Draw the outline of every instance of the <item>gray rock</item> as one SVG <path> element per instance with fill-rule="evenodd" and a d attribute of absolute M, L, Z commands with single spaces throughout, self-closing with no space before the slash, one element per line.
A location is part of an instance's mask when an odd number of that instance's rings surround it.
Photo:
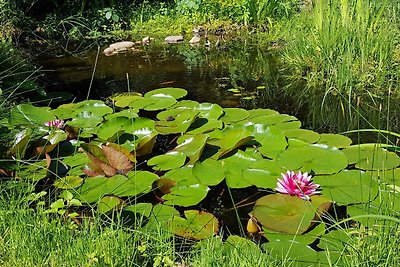
<path fill-rule="evenodd" d="M 176 36 L 169 36 L 165 38 L 165 42 L 168 43 L 178 43 L 183 41 L 184 39 L 184 37 L 180 35 Z"/>

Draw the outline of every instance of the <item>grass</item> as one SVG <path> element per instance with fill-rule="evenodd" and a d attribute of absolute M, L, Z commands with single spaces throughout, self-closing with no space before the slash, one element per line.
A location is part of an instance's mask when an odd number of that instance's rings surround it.
<path fill-rule="evenodd" d="M 17 181 L 2 181 L 0 195 L 0 266 L 7 266 L 172 266 L 176 267 L 191 266 L 317 266 L 313 264 L 301 263 L 291 260 L 303 252 L 290 249 L 279 256 L 272 251 L 263 252 L 253 241 L 238 240 L 232 236 L 224 241 L 218 236 L 198 242 L 191 241 L 172 236 L 161 228 L 152 230 L 143 228 L 128 227 L 117 213 L 114 219 L 96 216 L 84 220 L 78 225 L 67 219 L 44 212 L 45 208 L 40 202 L 34 202 L 31 193 L 35 185 Z M 319 266 L 398 266 L 400 262 L 400 232 L 398 220 L 395 213 L 387 208 L 386 199 L 375 208 L 376 215 L 359 218 L 367 227 L 362 226 L 348 229 L 342 228 L 334 232 L 338 240 L 339 254 L 332 251 L 319 252 L 326 265 Z M 335 263 L 338 257 L 340 262 Z"/>

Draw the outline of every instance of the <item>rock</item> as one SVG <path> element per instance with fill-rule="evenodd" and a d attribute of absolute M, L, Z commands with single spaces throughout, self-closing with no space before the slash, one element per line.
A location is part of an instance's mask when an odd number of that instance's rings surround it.
<path fill-rule="evenodd" d="M 168 43 L 178 43 L 183 41 L 184 39 L 184 37 L 180 35 L 176 36 L 169 36 L 165 38 L 165 42 Z"/>
<path fill-rule="evenodd" d="M 135 44 L 134 42 L 128 41 L 121 41 L 123 42 L 119 42 L 112 44 L 102 52 L 107 56 L 110 56 L 115 54 L 119 52 L 126 51 L 132 48 Z"/>
<path fill-rule="evenodd" d="M 196 44 L 200 42 L 201 40 L 200 36 L 196 35 L 192 37 L 192 39 L 188 42 L 191 44 Z"/>

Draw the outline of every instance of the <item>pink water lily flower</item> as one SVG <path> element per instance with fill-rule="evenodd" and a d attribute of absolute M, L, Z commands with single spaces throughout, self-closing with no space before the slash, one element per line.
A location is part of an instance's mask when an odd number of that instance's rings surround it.
<path fill-rule="evenodd" d="M 53 127 L 60 128 L 60 129 L 64 126 L 64 122 L 63 120 L 55 119 L 56 120 L 49 121 L 44 124 L 45 126 L 49 127 Z"/>
<path fill-rule="evenodd" d="M 299 171 L 298 173 L 291 171 L 287 171 L 286 175 L 282 173 L 282 179 L 278 179 L 277 186 L 276 190 L 281 193 L 299 197 L 303 199 L 308 200 L 310 196 L 318 193 L 317 188 L 321 185 L 316 184 L 311 181 L 311 176 L 307 172 L 303 173 Z"/>

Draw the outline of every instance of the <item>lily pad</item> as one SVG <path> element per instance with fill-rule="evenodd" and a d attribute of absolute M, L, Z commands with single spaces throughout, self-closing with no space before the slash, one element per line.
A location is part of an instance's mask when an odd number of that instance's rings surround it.
<path fill-rule="evenodd" d="M 220 115 L 221 117 L 223 113 L 223 109 L 218 104 L 204 103 L 200 103 L 196 110 L 199 111 L 199 117 L 203 118 L 212 119 L 219 119 Z"/>
<path fill-rule="evenodd" d="M 143 96 L 146 97 L 158 97 L 161 95 L 167 95 L 176 99 L 182 98 L 183 97 L 187 95 L 187 91 L 184 89 L 180 88 L 166 87 L 168 88 L 164 88 L 156 89 L 148 92 Z"/>
<path fill-rule="evenodd" d="M 295 196 L 291 196 L 282 194 L 271 194 L 273 195 L 268 195 L 261 198 L 256 201 L 255 206 L 252 212 L 253 216 L 257 219 L 257 221 L 267 228 L 278 232 L 282 232 L 290 234 L 301 234 L 307 230 L 310 226 L 311 222 L 315 215 L 315 210 L 311 203 Z"/>
<path fill-rule="evenodd" d="M 223 110 L 224 112 L 224 116 L 220 119 L 225 123 L 232 123 L 244 120 L 249 116 L 249 112 L 247 110 L 238 108 L 224 108 Z"/>
<path fill-rule="evenodd" d="M 152 211 L 153 207 L 154 206 L 150 203 L 136 203 L 138 204 L 131 205 L 124 207 L 125 212 L 126 211 L 129 211 L 140 214 L 141 215 L 147 217 L 149 217 Z"/>
<path fill-rule="evenodd" d="M 189 156 L 189 160 L 188 164 L 193 164 L 198 161 L 203 151 L 207 141 L 208 137 L 205 135 L 198 134 L 198 135 L 193 136 L 186 139 L 185 141 L 174 148 L 174 151 L 178 151 L 184 153 L 188 158 Z"/>
<path fill-rule="evenodd" d="M 201 118 L 197 118 L 190 126 L 188 130 L 187 129 L 187 134 L 192 135 L 211 132 L 215 129 L 222 129 L 224 123 L 220 120 L 212 119 Z"/>
<path fill-rule="evenodd" d="M 102 122 L 103 121 L 103 117 L 89 111 L 82 111 L 82 112 L 76 115 L 72 120 L 67 122 L 67 126 L 68 125 L 72 127 L 85 128 L 91 128 L 96 126 Z"/>
<path fill-rule="evenodd" d="M 223 160 L 223 167 L 225 174 L 226 182 L 229 188 L 244 188 L 252 185 L 253 180 L 250 182 L 242 178 L 242 172 L 250 167 L 254 163 L 256 162 L 256 159 L 251 156 L 243 151 L 238 150 L 235 154 Z"/>
<path fill-rule="evenodd" d="M 45 122 L 50 121 L 55 119 L 55 117 L 52 113 L 49 108 L 40 107 L 36 107 L 30 104 L 20 104 L 13 108 L 12 107 L 9 123 L 12 125 L 44 125 Z"/>
<path fill-rule="evenodd" d="M 320 138 L 318 141 L 319 144 L 325 144 L 331 147 L 342 148 L 346 147 L 351 145 L 352 141 L 351 139 L 345 136 L 337 134 L 320 134 Z"/>
<path fill-rule="evenodd" d="M 185 210 L 184 214 L 185 214 L 186 219 L 179 217 L 174 217 L 170 224 L 173 232 L 177 235 L 187 238 L 196 240 L 200 240 L 211 237 L 218 233 L 219 225 L 217 218 L 210 213 L 202 211 L 194 210 Z"/>
<path fill-rule="evenodd" d="M 127 94 L 123 94 L 112 96 L 111 99 L 112 100 L 114 101 L 115 106 L 124 108 L 125 107 L 129 106 L 130 103 L 142 97 L 142 95 L 138 93 L 131 93 Z"/>
<path fill-rule="evenodd" d="M 278 127 L 273 125 L 269 126 L 262 124 L 255 124 L 247 126 L 246 129 L 251 130 L 257 142 L 261 143 L 261 147 L 258 147 L 258 151 L 267 157 L 272 158 L 276 158 L 278 154 L 286 148 L 288 144 L 287 143 L 284 132 Z"/>
<path fill-rule="evenodd" d="M 222 161 L 218 161 L 213 159 L 207 159 L 202 162 L 196 162 L 193 168 L 193 175 L 199 180 L 201 184 L 208 185 L 210 186 L 219 184 L 225 177 L 225 172 L 222 166 Z"/>
<path fill-rule="evenodd" d="M 193 110 L 184 110 L 183 112 L 176 116 L 176 118 L 172 120 L 160 121 L 156 122 L 156 128 L 160 133 L 164 134 L 185 133 L 192 123 L 197 117 L 198 116 L 198 112 Z"/>
<path fill-rule="evenodd" d="M 170 189 L 170 193 L 163 196 L 162 198 L 166 201 L 165 204 L 170 205 L 175 205 L 187 207 L 192 206 L 197 204 L 206 197 L 208 192 L 210 189 L 205 185 L 197 183 L 193 183 L 192 177 L 195 177 L 191 175 L 184 176 L 179 178 L 181 180 L 176 182 L 178 183 Z"/>
<path fill-rule="evenodd" d="M 356 168 L 364 170 L 384 170 L 396 168 L 400 165 L 400 157 L 396 153 L 387 151 L 387 150 L 382 148 L 377 145 L 375 147 L 369 146 L 357 145 L 356 145 L 345 148 L 343 151 L 348 158 L 350 164 L 355 164 Z"/>
<path fill-rule="evenodd" d="M 83 182 L 83 178 L 82 178 L 78 176 L 68 176 L 61 178 L 54 181 L 54 185 L 56 188 L 63 189 L 71 189 L 79 187 Z"/>
<path fill-rule="evenodd" d="M 246 169 L 242 170 L 242 179 L 246 181 L 251 185 L 254 185 L 260 188 L 275 188 L 277 185 L 277 179 L 280 178 L 282 172 L 286 171 L 277 166 L 275 161 L 273 160 L 261 159 L 263 160 L 258 160 L 250 164 Z"/>
<path fill-rule="evenodd" d="M 293 129 L 297 129 L 301 127 L 301 123 L 296 117 L 284 114 L 271 114 L 273 115 L 255 116 L 257 117 L 248 118 L 246 121 L 256 124 L 274 125 L 282 129 L 282 130 Z"/>
<path fill-rule="evenodd" d="M 239 129 L 227 130 L 229 131 L 224 131 L 224 133 L 226 132 L 222 139 L 210 140 L 208 143 L 212 144 L 210 145 L 215 145 L 220 147 L 220 149 L 216 155 L 214 155 L 214 158 L 220 158 L 232 151 L 240 147 L 241 147 L 251 141 L 253 138 L 252 134 L 248 131 L 249 130 L 237 128 Z"/>
<path fill-rule="evenodd" d="M 371 201 L 377 196 L 378 190 L 378 183 L 372 178 L 370 174 L 364 172 L 359 170 L 344 170 L 339 173 L 327 176 L 316 176 L 313 178 L 314 182 L 321 185 L 322 191 L 322 195 L 327 197 L 340 204 L 346 205 L 354 203 L 363 203 Z"/>
<path fill-rule="evenodd" d="M 287 138 L 294 138 L 302 140 L 312 144 L 316 142 L 320 139 L 320 135 L 317 133 L 313 131 L 305 129 L 288 129 L 284 131 Z"/>
<path fill-rule="evenodd" d="M 310 146 L 288 149 L 279 154 L 277 158 L 277 164 L 288 170 L 300 170 L 304 172 L 310 172 L 312 171 L 316 174 L 331 174 L 336 173 L 344 169 L 348 165 L 348 161 L 346 157 L 343 152 L 335 148 L 331 148 L 324 145 L 310 145 Z"/>
<path fill-rule="evenodd" d="M 75 104 L 71 110 L 69 111 L 72 115 L 72 117 L 76 117 L 79 114 L 83 112 L 93 114 L 93 116 L 100 117 L 104 116 L 113 112 L 112 108 L 108 107 L 104 102 L 97 100 L 87 100 Z"/>
<path fill-rule="evenodd" d="M 153 169 L 158 170 L 169 170 L 181 167 L 185 164 L 186 156 L 184 153 L 177 151 L 172 151 L 165 154 L 153 157 L 147 162 L 148 166 L 153 166 Z"/>
<path fill-rule="evenodd" d="M 98 206 L 98 211 L 100 214 L 104 214 L 116 208 L 122 204 L 123 203 L 122 199 L 119 198 L 114 196 L 105 196 L 99 201 Z"/>
<path fill-rule="evenodd" d="M 117 133 L 124 130 L 128 125 L 133 124 L 134 120 L 126 117 L 117 117 L 112 119 L 111 119 L 104 122 L 99 128 L 99 129 L 97 133 L 98 137 L 104 140 L 108 139 Z"/>

